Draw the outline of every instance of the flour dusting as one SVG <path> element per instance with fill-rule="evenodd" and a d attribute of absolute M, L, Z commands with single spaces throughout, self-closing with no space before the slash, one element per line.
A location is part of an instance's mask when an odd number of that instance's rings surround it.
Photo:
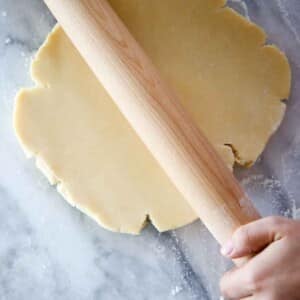
<path fill-rule="evenodd" d="M 249 20 L 250 20 L 248 8 L 246 3 L 242 0 L 230 0 L 231 3 L 239 5 L 239 6 L 242 10 L 242 14 Z"/>
<path fill-rule="evenodd" d="M 262 174 L 255 174 L 246 178 L 241 181 L 242 186 L 245 188 L 250 195 L 250 199 L 255 200 L 258 206 L 262 206 L 263 210 L 270 212 L 270 209 L 274 209 L 273 214 L 279 214 L 283 216 L 290 217 L 294 217 L 296 208 L 296 204 L 295 197 L 293 193 L 284 182 L 279 180 L 273 176 L 266 176 Z"/>
<path fill-rule="evenodd" d="M 296 29 L 292 23 L 290 19 L 289 13 L 286 8 L 282 0 L 275 0 L 275 2 L 277 5 L 284 20 L 287 26 L 294 36 L 298 44 L 300 44 L 300 37 Z"/>
<path fill-rule="evenodd" d="M 174 286 L 176 287 L 172 288 L 171 293 L 172 296 L 175 296 L 179 294 L 183 289 L 181 286 Z"/>
<path fill-rule="evenodd" d="M 10 37 L 7 37 L 4 42 L 5 45 L 7 45 L 11 44 L 12 41 Z"/>
<path fill-rule="evenodd" d="M 300 208 L 296 209 L 295 209 L 294 213 L 294 217 L 293 215 L 294 219 L 300 220 Z"/>

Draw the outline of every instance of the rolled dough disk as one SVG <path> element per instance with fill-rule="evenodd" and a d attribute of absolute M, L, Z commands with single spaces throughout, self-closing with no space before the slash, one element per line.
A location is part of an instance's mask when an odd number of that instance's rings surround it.
<path fill-rule="evenodd" d="M 40 49 L 32 65 L 32 77 L 38 86 L 21 90 L 17 98 L 14 116 L 14 126 L 20 142 L 27 153 L 37 158 L 37 165 L 70 203 L 86 213 L 107 229 L 129 233 L 139 233 L 148 217 L 159 231 L 163 231 L 189 223 L 196 218 L 195 214 L 172 184 L 123 117 L 103 88 L 83 61 L 59 26 L 57 26 Z M 288 98 L 290 87 L 290 69 L 286 58 L 275 46 L 264 46 L 266 36 L 262 30 L 230 9 L 223 7 L 224 1 L 218 0 L 110 0 L 111 4 L 149 55 L 164 77 L 178 93 L 184 106 L 188 110 L 230 167 L 236 162 L 245 165 L 253 163 L 262 151 L 270 135 L 277 129 L 284 115 L 285 105 L 279 100 Z"/>

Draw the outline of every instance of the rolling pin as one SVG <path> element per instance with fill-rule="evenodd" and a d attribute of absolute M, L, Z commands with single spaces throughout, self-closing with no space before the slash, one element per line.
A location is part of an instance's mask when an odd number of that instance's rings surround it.
<path fill-rule="evenodd" d="M 238 227 L 259 218 L 258 213 L 231 172 L 204 135 L 183 108 L 173 90 L 162 79 L 153 64 L 116 14 L 106 0 L 44 0 L 84 59 L 125 117 L 165 172 L 218 242 L 223 245 Z"/>

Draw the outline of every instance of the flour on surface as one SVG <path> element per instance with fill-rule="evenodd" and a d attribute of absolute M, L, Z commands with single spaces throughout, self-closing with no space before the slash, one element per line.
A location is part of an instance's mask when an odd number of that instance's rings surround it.
<path fill-rule="evenodd" d="M 10 37 L 7 37 L 4 42 L 5 45 L 7 45 L 11 44 L 12 41 Z"/>
<path fill-rule="evenodd" d="M 286 8 L 284 2 L 286 1 L 282 0 L 275 0 L 275 2 L 277 5 L 284 20 L 287 26 L 290 30 L 294 36 L 298 44 L 300 44 L 300 37 L 292 22 L 291 21 L 288 10 Z"/>
<path fill-rule="evenodd" d="M 272 209 L 272 214 L 279 214 L 283 216 L 289 217 L 293 217 L 296 208 L 296 204 L 295 197 L 292 191 L 290 191 L 287 185 L 273 176 L 267 176 L 263 174 L 254 174 L 241 180 L 241 183 L 249 195 L 251 199 L 256 202 L 257 206 L 261 207 L 263 211 L 270 213 L 270 209 Z M 284 201 L 286 205 L 282 205 Z"/>
<path fill-rule="evenodd" d="M 237 5 L 242 9 L 239 9 L 235 7 L 236 11 L 237 10 L 244 16 L 249 20 L 250 20 L 247 4 L 242 0 L 231 0 L 227 3 L 230 4 L 230 2 L 236 6 Z"/>
<path fill-rule="evenodd" d="M 171 293 L 172 296 L 175 296 L 180 293 L 183 289 L 181 286 L 174 286 L 176 287 L 172 288 Z"/>

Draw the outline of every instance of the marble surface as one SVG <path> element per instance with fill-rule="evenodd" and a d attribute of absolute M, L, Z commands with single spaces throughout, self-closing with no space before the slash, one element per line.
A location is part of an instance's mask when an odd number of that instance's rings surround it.
<path fill-rule="evenodd" d="M 32 85 L 28 72 L 30 61 L 36 51 L 55 22 L 41 0 L 0 0 L 0 299 L 40 299 L 99 299 L 103 300 L 116 299 L 140 300 L 145 299 L 219 299 L 218 282 L 222 274 L 230 265 L 226 260 L 220 257 L 218 245 L 199 221 L 178 230 L 161 234 L 149 225 L 140 236 L 129 236 L 109 232 L 96 225 L 93 221 L 68 205 L 35 167 L 34 162 L 26 159 L 15 138 L 12 127 L 12 114 L 15 94 L 21 86 Z M 263 215 L 278 214 L 296 218 L 300 201 L 300 50 L 300 0 L 230 0 L 229 4 L 252 20 L 264 27 L 269 37 L 268 42 L 277 44 L 286 52 L 292 66 L 293 78 L 292 95 L 288 103 L 287 112 L 283 123 L 278 132 L 273 136 L 264 153 L 254 167 L 248 170 L 236 169 L 235 173 Z"/>

